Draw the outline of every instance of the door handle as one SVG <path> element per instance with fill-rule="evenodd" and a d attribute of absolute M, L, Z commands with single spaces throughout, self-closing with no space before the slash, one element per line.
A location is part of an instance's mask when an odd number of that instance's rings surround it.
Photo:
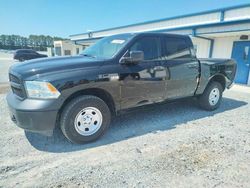
<path fill-rule="evenodd" d="M 160 71 L 164 70 L 164 67 L 160 66 L 157 66 L 152 69 L 155 71 Z"/>

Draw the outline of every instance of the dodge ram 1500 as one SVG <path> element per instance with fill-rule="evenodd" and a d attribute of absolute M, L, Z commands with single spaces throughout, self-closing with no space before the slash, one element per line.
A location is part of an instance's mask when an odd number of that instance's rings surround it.
<path fill-rule="evenodd" d="M 76 56 L 45 58 L 26 61 L 12 66 L 9 71 L 9 78 L 12 91 L 7 96 L 7 100 L 13 121 L 20 127 L 26 130 L 51 135 L 56 125 L 60 127 L 66 138 L 75 143 L 83 143 L 95 140 L 101 136 L 109 126 L 112 117 L 123 110 L 144 105 L 188 97 L 196 97 L 201 107 L 206 110 L 214 110 L 218 108 L 221 102 L 223 91 L 232 85 L 236 70 L 236 62 L 231 59 L 197 59 L 193 47 L 192 41 L 188 36 L 154 33 L 139 33 L 135 34 L 122 34 L 106 37 L 84 50 L 81 54 Z"/>

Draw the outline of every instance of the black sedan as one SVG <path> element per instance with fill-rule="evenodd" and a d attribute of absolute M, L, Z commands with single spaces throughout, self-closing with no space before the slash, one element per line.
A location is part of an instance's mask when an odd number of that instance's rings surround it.
<path fill-rule="evenodd" d="M 34 50 L 30 49 L 19 49 L 21 50 L 16 50 L 14 54 L 14 57 L 13 58 L 17 60 L 22 61 L 33 59 L 45 57 L 47 57 L 47 55 L 41 54 L 40 54 Z"/>

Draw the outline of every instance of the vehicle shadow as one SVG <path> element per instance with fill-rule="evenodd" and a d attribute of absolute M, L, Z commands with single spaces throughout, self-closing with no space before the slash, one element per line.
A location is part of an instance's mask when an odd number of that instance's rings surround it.
<path fill-rule="evenodd" d="M 179 125 L 191 121 L 200 119 L 205 117 L 212 116 L 216 114 L 235 109 L 247 104 L 246 102 L 236 100 L 228 98 L 223 98 L 220 108 L 216 110 L 211 112 L 202 110 L 198 108 L 197 103 L 194 99 L 187 99 L 166 104 L 161 104 L 145 106 L 141 108 L 136 109 L 115 118 L 107 132 L 98 140 L 92 143 L 81 145 L 73 144 L 66 140 L 62 134 L 59 128 L 56 128 L 52 137 L 48 137 L 40 135 L 35 133 L 25 132 L 26 137 L 32 146 L 41 151 L 51 152 L 56 153 L 77 151 L 109 144 L 150 133 L 155 133 L 159 131 L 164 131 L 176 128 Z"/>

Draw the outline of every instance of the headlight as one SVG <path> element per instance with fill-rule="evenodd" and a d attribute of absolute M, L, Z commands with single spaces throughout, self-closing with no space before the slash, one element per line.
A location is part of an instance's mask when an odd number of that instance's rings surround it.
<path fill-rule="evenodd" d="M 60 96 L 60 92 L 50 83 L 49 82 L 35 81 L 25 81 L 26 91 L 29 98 L 47 99 L 51 99 L 58 98 Z"/>

